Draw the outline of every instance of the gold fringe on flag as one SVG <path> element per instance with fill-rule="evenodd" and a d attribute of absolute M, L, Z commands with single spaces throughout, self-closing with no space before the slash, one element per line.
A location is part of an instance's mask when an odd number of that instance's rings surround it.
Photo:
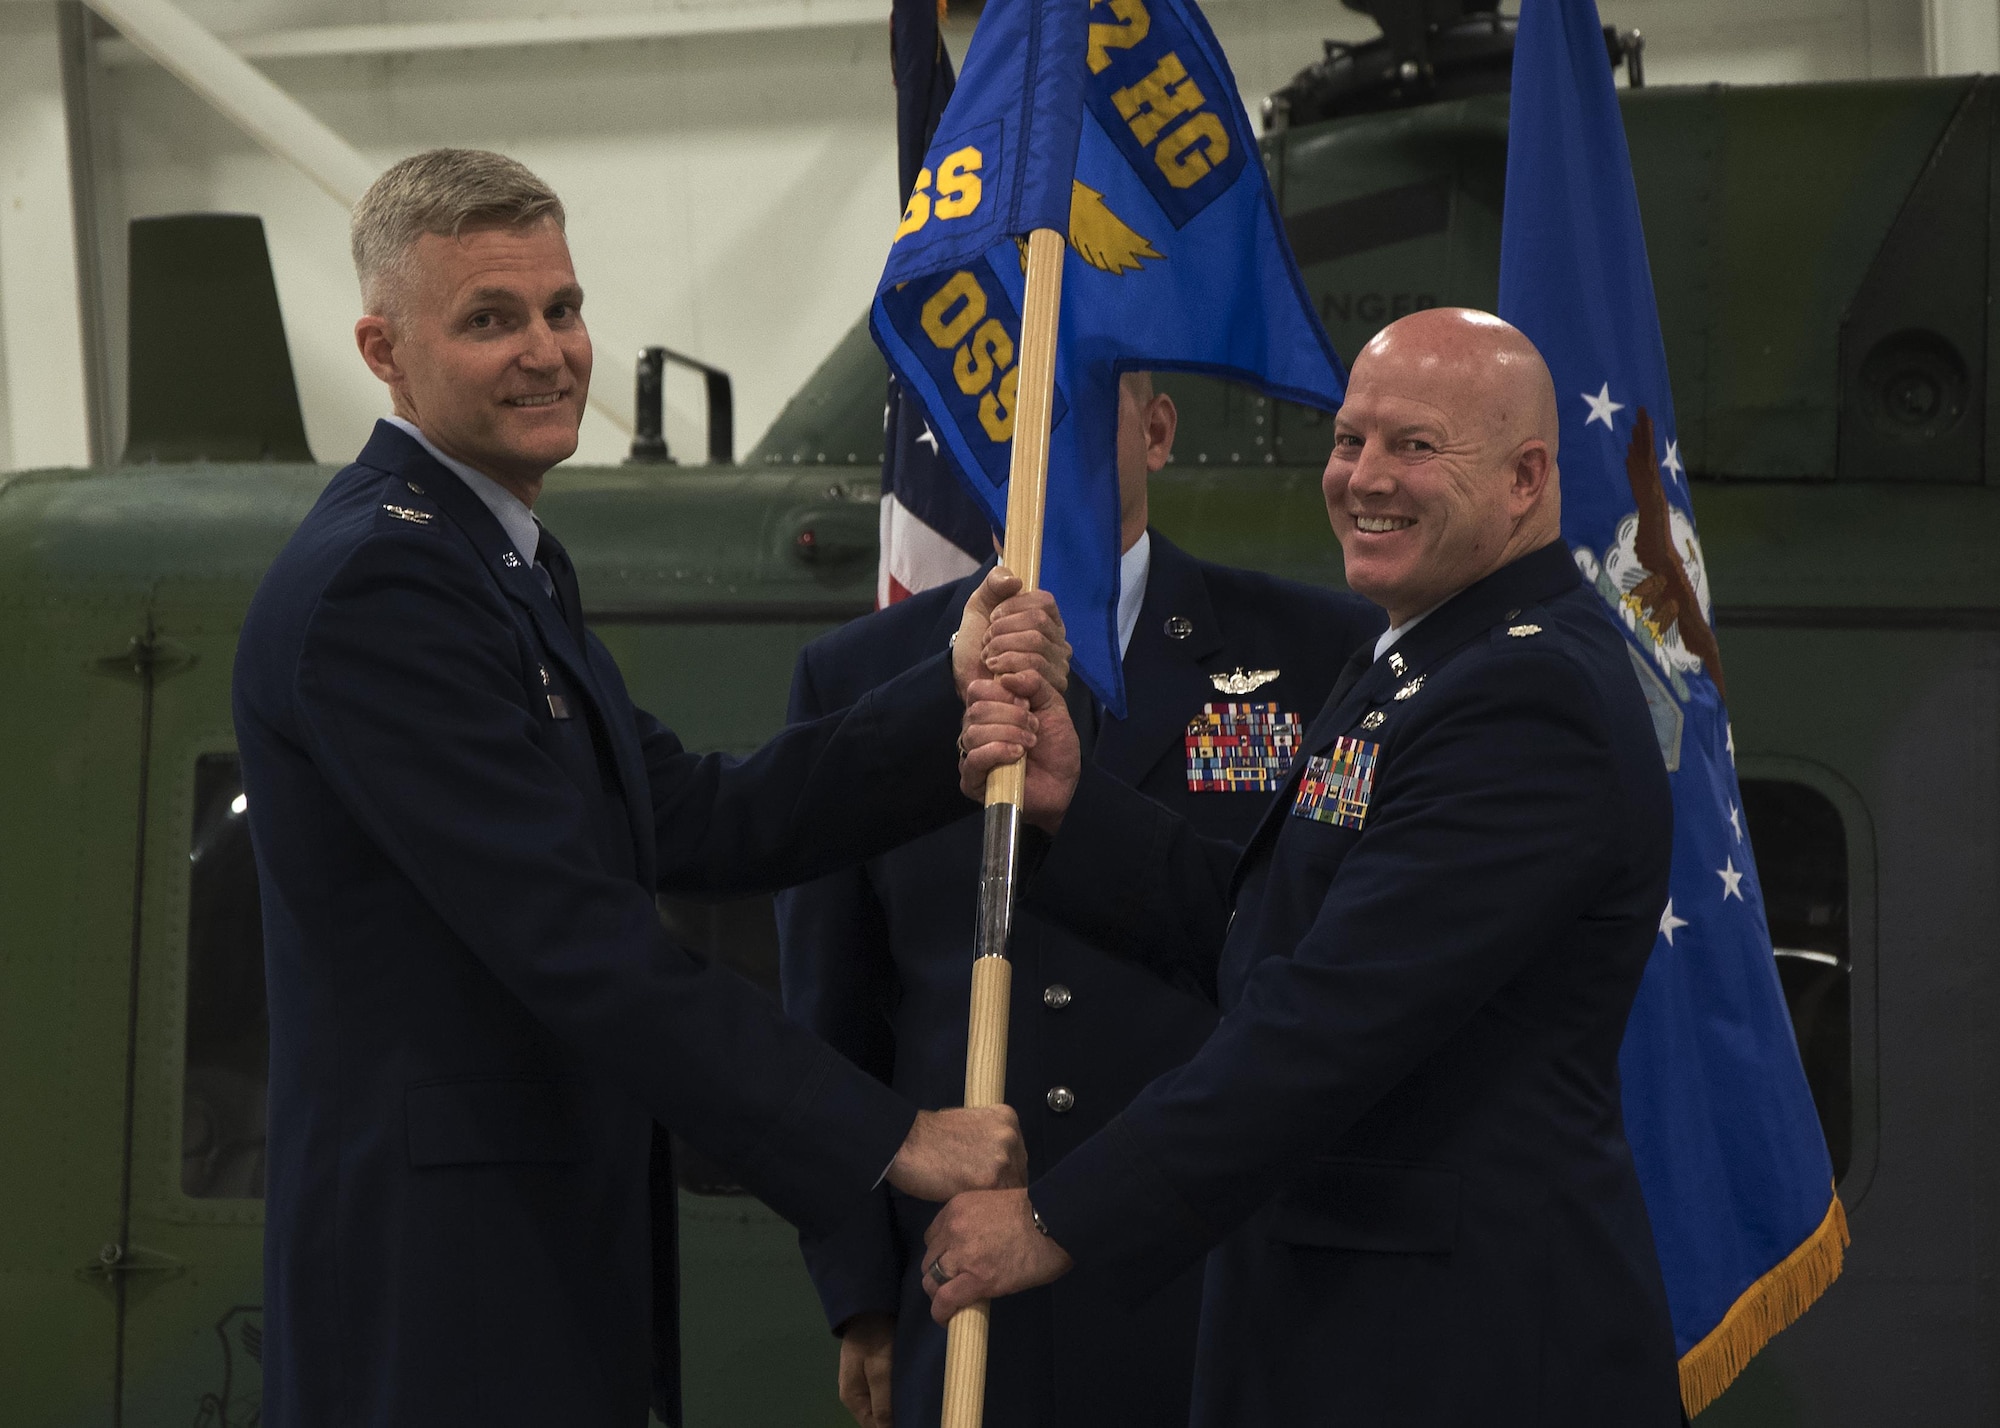
<path fill-rule="evenodd" d="M 1843 1205 L 1836 1193 L 1821 1225 L 1807 1240 L 1742 1293 L 1715 1328 L 1681 1358 L 1679 1366 L 1682 1399 L 1687 1413 L 1693 1417 L 1719 1397 L 1772 1337 L 1798 1319 L 1839 1276 L 1850 1239 Z"/>

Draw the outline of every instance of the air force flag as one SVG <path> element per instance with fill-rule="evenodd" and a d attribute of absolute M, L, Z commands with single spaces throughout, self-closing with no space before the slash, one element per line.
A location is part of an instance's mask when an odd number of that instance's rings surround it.
<path fill-rule="evenodd" d="M 1192 0 L 990 0 L 890 250 L 870 325 L 899 380 L 922 404 L 956 467 L 996 527 L 1004 523 L 1024 282 L 1019 237 L 1040 226 L 1067 233 L 1042 578 L 1065 612 L 1077 670 L 1116 717 L 1125 710 L 1115 625 L 1119 532 L 1115 447 L 1118 373 L 1127 370 L 1199 370 L 1246 382 L 1274 396 L 1331 410 L 1341 399 L 1345 376 L 1306 295 L 1288 246 L 1249 123 L 1224 56 Z"/>
<path fill-rule="evenodd" d="M 1621 1050 L 1625 1118 L 1668 1290 L 1687 1410 L 1694 1413 L 1718 1396 L 1760 1346 L 1804 1311 L 1839 1272 L 1848 1234 L 1775 967 L 1752 851 L 1742 820 L 1720 654 L 1712 631 L 1708 584 L 1677 439 L 1664 350 L 1622 122 L 1593 0 L 1523 0 L 1515 59 L 1501 260 L 1500 313 L 1533 340 L 1548 362 L 1558 392 L 1564 535 L 1583 574 L 1626 635 L 1671 776 L 1676 815 L 1671 893 Z"/>

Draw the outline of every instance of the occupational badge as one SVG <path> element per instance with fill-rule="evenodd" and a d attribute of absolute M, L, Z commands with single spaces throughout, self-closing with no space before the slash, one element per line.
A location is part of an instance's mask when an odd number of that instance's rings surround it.
<path fill-rule="evenodd" d="M 1218 692 L 1233 695 L 1248 694 L 1277 679 L 1281 675 L 1278 669 L 1246 670 L 1240 666 L 1228 673 L 1210 674 L 1211 683 Z"/>
<path fill-rule="evenodd" d="M 1295 754 L 1302 732 L 1299 718 L 1276 703 L 1232 703 L 1206 703 L 1185 730 L 1187 792 L 1272 792 L 1278 790 Z"/>
<path fill-rule="evenodd" d="M 1340 737 L 1328 755 L 1308 759 L 1291 812 L 1293 816 L 1355 830 L 1361 829 L 1367 812 L 1380 745 L 1349 737 Z"/>

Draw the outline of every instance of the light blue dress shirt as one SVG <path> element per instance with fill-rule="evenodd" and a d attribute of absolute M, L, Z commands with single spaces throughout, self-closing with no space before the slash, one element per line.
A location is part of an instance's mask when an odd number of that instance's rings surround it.
<path fill-rule="evenodd" d="M 383 419 L 409 435 L 443 466 L 461 479 L 494 515 L 524 561 L 534 568 L 540 540 L 540 526 L 528 506 L 504 486 L 478 470 L 444 453 L 414 424 L 396 415 L 388 415 Z"/>

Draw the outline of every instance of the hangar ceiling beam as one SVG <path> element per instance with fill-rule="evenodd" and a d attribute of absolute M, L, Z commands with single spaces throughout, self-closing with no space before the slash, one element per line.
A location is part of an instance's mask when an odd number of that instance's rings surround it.
<path fill-rule="evenodd" d="M 690 4 L 646 11 L 474 19 L 457 21 L 331 25 L 228 35 L 225 43 L 238 55 L 251 60 L 378 55 L 530 47 L 721 35 L 885 26 L 889 19 L 889 0 L 737 0 L 733 3 Z M 99 51 L 106 64 L 134 63 L 142 57 L 137 50 L 107 42 Z"/>
<path fill-rule="evenodd" d="M 227 45 L 168 0 L 86 0 L 91 9 L 116 28 L 127 41 L 187 85 L 267 151 L 303 173 L 344 208 L 351 208 L 382 170 Z M 588 407 L 629 437 L 633 429 L 632 419 L 595 393 L 588 398 Z"/>
<path fill-rule="evenodd" d="M 297 168 L 344 207 L 352 207 L 380 170 L 303 106 L 169 0 L 88 0 L 90 8 L 119 30 L 126 40 L 190 87 L 261 146 Z"/>

